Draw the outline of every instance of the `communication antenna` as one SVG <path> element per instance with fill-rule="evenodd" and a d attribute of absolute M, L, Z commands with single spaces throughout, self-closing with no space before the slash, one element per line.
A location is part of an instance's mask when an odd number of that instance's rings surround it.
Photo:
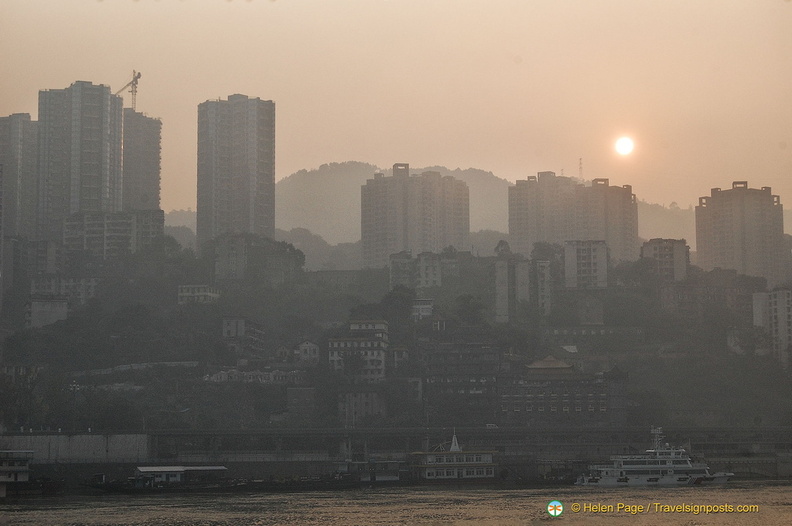
<path fill-rule="evenodd" d="M 583 157 L 579 158 L 579 177 L 582 181 L 583 177 L 583 165 L 582 158 Z"/>

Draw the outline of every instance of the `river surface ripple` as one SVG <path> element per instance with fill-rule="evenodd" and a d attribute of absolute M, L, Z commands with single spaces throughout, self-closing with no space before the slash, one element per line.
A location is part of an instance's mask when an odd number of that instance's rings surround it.
<path fill-rule="evenodd" d="M 663 489 L 653 488 L 621 488 L 610 490 L 570 487 L 532 489 L 493 489 L 428 487 L 373 488 L 335 492 L 276 494 L 106 496 L 67 496 L 52 498 L 31 498 L 7 501 L 0 504 L 0 525 L 80 526 L 87 525 L 150 526 L 206 526 L 249 525 L 322 526 L 339 524 L 346 526 L 398 525 L 463 526 L 507 526 L 562 523 L 569 524 L 648 525 L 652 524 L 713 525 L 729 524 L 775 526 L 792 524 L 792 483 L 733 482 L 725 486 Z M 746 513 L 719 511 L 705 514 L 703 506 L 755 506 L 759 508 Z M 547 509 L 548 503 L 554 500 L 562 501 L 565 511 L 558 517 L 549 516 Z M 688 505 L 688 511 L 664 511 L 654 504 L 665 506 Z M 632 511 L 616 511 L 619 504 L 632 506 Z M 579 505 L 582 511 L 574 512 L 575 505 Z M 637 506 L 643 506 L 644 510 L 638 514 Z"/>

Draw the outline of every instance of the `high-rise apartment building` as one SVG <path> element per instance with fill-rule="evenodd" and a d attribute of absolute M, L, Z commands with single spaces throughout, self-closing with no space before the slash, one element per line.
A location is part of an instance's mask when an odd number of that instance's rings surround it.
<path fill-rule="evenodd" d="M 689 247 L 684 239 L 667 239 L 655 238 L 643 243 L 641 250 L 641 259 L 652 259 L 655 266 L 655 271 L 658 277 L 663 281 L 684 281 L 687 276 L 687 270 L 690 263 L 689 251 Z"/>
<path fill-rule="evenodd" d="M 637 210 L 637 202 L 630 185 L 611 186 L 608 179 L 600 178 L 593 180 L 591 186 L 586 186 L 569 177 L 557 176 L 552 172 L 541 172 L 536 176 L 530 176 L 509 188 L 509 230 L 511 247 L 515 252 L 530 256 L 534 243 L 545 242 L 563 245 L 565 241 L 586 240 L 603 240 L 607 243 L 612 258 L 618 260 L 634 260 L 638 258 L 639 246 Z"/>
<path fill-rule="evenodd" d="M 788 279 L 790 256 L 784 248 L 783 211 L 780 197 L 772 194 L 771 188 L 749 189 L 747 181 L 734 181 L 730 190 L 712 189 L 710 196 L 700 197 L 696 208 L 697 264 L 707 270 L 715 268 L 733 269 L 742 274 L 767 278 L 770 288 Z"/>
<path fill-rule="evenodd" d="M 530 296 L 531 261 L 514 256 L 496 258 L 494 262 L 495 270 L 495 323 L 506 323 L 515 318 L 518 312 L 518 306 L 520 302 L 529 302 Z"/>
<path fill-rule="evenodd" d="M 792 290 L 781 288 L 768 292 L 753 293 L 753 304 L 754 326 L 764 328 L 770 337 L 774 356 L 784 368 L 788 368 L 790 363 L 790 351 L 792 347 Z"/>
<path fill-rule="evenodd" d="M 35 235 L 35 228 L 37 185 L 36 165 L 37 161 L 37 123 L 31 119 L 29 114 L 15 114 L 0 118 L 0 163 L 3 173 L 3 236 L 23 236 L 31 238 Z"/>
<path fill-rule="evenodd" d="M 439 172 L 425 172 L 417 176 L 410 176 L 408 164 L 394 164 L 392 177 L 376 174 L 361 187 L 361 230 L 364 267 L 383 267 L 388 265 L 390 255 L 406 250 L 414 254 L 425 252 L 441 252 L 444 248 L 452 246 L 460 251 L 468 248 L 470 230 L 469 207 L 469 191 L 466 183 L 450 176 L 443 177 Z"/>
<path fill-rule="evenodd" d="M 122 208 L 122 99 L 112 94 L 108 86 L 79 81 L 64 89 L 39 91 L 38 158 L 37 238 L 59 240 L 62 236 L 63 220 L 72 214 L 79 212 L 117 212 Z"/>
<path fill-rule="evenodd" d="M 160 209 L 161 137 L 162 122 L 158 119 L 149 117 L 130 108 L 124 108 L 123 115 L 123 211 L 142 210 L 156 210 Z"/>
<path fill-rule="evenodd" d="M 150 245 L 164 233 L 164 212 L 158 209 L 110 213 L 100 212 L 84 212 L 73 214 L 63 221 L 63 249 L 66 255 L 88 253 L 99 259 L 113 259 L 136 252 Z"/>
<path fill-rule="evenodd" d="M 274 230 L 275 214 L 275 102 L 234 94 L 223 100 L 206 101 L 198 106 L 197 241 L 200 250 L 209 241 L 223 233 L 252 233 L 270 237 Z"/>

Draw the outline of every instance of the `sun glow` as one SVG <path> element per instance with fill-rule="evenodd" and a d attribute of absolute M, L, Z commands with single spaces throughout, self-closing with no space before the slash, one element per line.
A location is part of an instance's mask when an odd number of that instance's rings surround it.
<path fill-rule="evenodd" d="M 634 143 L 632 139 L 628 137 L 621 137 L 616 141 L 615 145 L 615 149 L 619 154 L 624 156 L 629 155 L 633 151 L 634 147 Z"/>

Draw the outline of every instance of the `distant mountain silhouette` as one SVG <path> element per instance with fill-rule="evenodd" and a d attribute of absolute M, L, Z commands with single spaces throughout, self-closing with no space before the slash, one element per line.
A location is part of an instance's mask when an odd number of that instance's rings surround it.
<path fill-rule="evenodd" d="M 676 203 L 672 203 L 668 208 L 658 204 L 654 204 L 638 200 L 638 209 L 639 237 L 646 240 L 654 238 L 679 239 L 685 239 L 691 250 L 695 250 L 695 210 L 693 206 L 686 208 L 680 208 Z"/>
<path fill-rule="evenodd" d="M 360 162 L 327 163 L 314 170 L 301 170 L 281 180 L 276 183 L 276 228 L 288 231 L 294 228 L 304 228 L 320 236 L 330 244 L 358 241 L 361 237 L 360 220 L 361 185 L 375 173 L 382 170 L 373 165 Z"/>
<path fill-rule="evenodd" d="M 281 229 L 305 228 L 325 239 L 329 244 L 360 241 L 360 212 L 361 186 L 377 172 L 390 174 L 391 169 L 384 169 L 362 162 L 327 163 L 314 170 L 300 170 L 276 183 L 276 226 Z M 426 171 L 436 171 L 444 175 L 450 175 L 466 182 L 470 190 L 470 218 L 472 231 L 488 229 L 504 232 L 508 231 L 508 181 L 497 177 L 490 172 L 471 168 L 465 170 L 434 166 L 425 168 L 411 167 L 411 173 L 416 174 Z"/>

